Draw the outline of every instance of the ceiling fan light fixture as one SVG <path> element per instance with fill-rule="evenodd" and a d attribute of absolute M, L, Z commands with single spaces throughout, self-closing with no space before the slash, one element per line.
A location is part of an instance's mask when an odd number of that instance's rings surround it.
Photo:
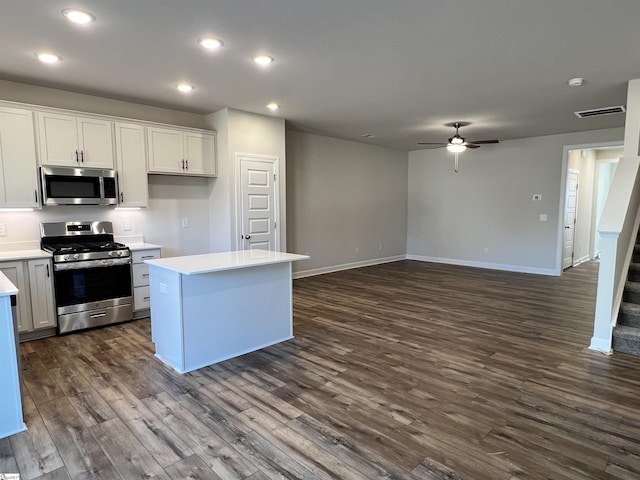
<path fill-rule="evenodd" d="M 465 151 L 467 147 L 466 146 L 459 143 L 452 143 L 448 144 L 447 147 L 446 147 L 448 151 L 455 153 L 459 153 Z"/>

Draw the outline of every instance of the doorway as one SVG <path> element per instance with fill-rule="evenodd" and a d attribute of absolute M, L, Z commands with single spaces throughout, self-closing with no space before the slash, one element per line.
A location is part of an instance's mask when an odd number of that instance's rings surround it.
<path fill-rule="evenodd" d="M 240 239 L 238 241 L 238 250 L 250 250 L 257 249 L 279 251 L 279 237 L 277 230 L 279 221 L 278 214 L 279 192 L 277 179 L 278 161 L 277 157 L 271 157 L 243 154 L 236 157 L 239 165 L 238 176 L 238 203 Z"/>
<path fill-rule="evenodd" d="M 584 145 L 565 147 L 566 175 L 563 187 L 564 194 L 559 227 L 559 262 L 560 271 L 599 257 L 600 239 L 597 230 L 602 210 L 608 194 L 618 160 L 623 154 L 622 143 L 609 143 L 596 145 Z"/>

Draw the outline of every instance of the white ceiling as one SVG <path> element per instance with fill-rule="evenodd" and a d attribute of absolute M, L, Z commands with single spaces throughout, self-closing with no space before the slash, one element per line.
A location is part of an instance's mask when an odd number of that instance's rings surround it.
<path fill-rule="evenodd" d="M 271 115 L 264 105 L 273 100 L 283 106 L 275 115 L 285 118 L 291 127 L 332 136 L 410 150 L 420 148 L 418 141 L 443 141 L 454 132 L 443 124 L 459 120 L 472 123 L 461 132 L 468 139 L 509 139 L 622 126 L 624 115 L 578 120 L 573 111 L 625 104 L 627 81 L 640 77 L 640 0 L 96 0 L 2 0 L 0 20 L 0 78 L 203 114 L 227 107 Z M 96 22 L 84 28 L 67 23 L 60 11 L 71 6 L 93 12 Z M 215 53 L 202 50 L 196 39 L 208 34 L 224 39 L 225 46 Z M 63 57 L 63 62 L 54 66 L 38 63 L 33 52 L 50 49 Z M 269 68 L 260 68 L 250 60 L 254 54 L 264 52 L 277 59 Z M 173 87 L 182 80 L 197 86 L 190 95 L 181 94 Z M 572 77 L 585 77 L 585 85 L 576 89 L 565 84 Z M 376 136 L 371 140 L 360 138 L 366 132 Z"/>

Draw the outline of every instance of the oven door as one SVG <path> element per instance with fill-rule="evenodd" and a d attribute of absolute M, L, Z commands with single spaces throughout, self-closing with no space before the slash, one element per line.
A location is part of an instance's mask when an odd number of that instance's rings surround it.
<path fill-rule="evenodd" d="M 54 277 L 56 305 L 60 314 L 61 308 L 80 304 L 85 305 L 119 298 L 132 296 L 131 267 L 130 258 L 104 261 L 100 260 L 58 264 L 54 265 Z"/>

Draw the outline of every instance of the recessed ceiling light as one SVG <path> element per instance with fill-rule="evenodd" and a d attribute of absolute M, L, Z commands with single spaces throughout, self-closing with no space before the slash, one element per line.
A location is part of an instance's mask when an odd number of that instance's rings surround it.
<path fill-rule="evenodd" d="M 225 44 L 224 43 L 223 41 L 217 38 L 211 37 L 203 37 L 198 40 L 198 43 L 203 47 L 207 49 L 213 50 L 221 47 Z"/>
<path fill-rule="evenodd" d="M 274 102 L 272 102 L 268 104 L 267 103 L 266 107 L 273 111 L 275 111 L 279 109 L 280 107 L 280 105 Z"/>
<path fill-rule="evenodd" d="M 253 61 L 258 64 L 261 65 L 268 65 L 274 62 L 274 58 L 270 56 L 262 54 L 258 55 L 256 55 L 252 57 Z"/>
<path fill-rule="evenodd" d="M 194 90 L 195 87 L 192 85 L 184 83 L 182 83 L 175 86 L 180 91 L 184 93 L 188 93 Z"/>
<path fill-rule="evenodd" d="M 39 52 L 35 53 L 35 55 L 41 62 L 51 64 L 60 62 L 63 59 L 60 56 L 52 53 L 44 52 Z"/>
<path fill-rule="evenodd" d="M 570 79 L 568 82 L 567 82 L 569 86 L 575 87 L 582 86 L 584 82 L 584 79 L 579 77 L 578 77 Z"/>
<path fill-rule="evenodd" d="M 62 14 L 70 21 L 77 24 L 87 24 L 95 21 L 95 16 L 85 11 L 80 10 L 76 9 L 63 9 Z"/>

